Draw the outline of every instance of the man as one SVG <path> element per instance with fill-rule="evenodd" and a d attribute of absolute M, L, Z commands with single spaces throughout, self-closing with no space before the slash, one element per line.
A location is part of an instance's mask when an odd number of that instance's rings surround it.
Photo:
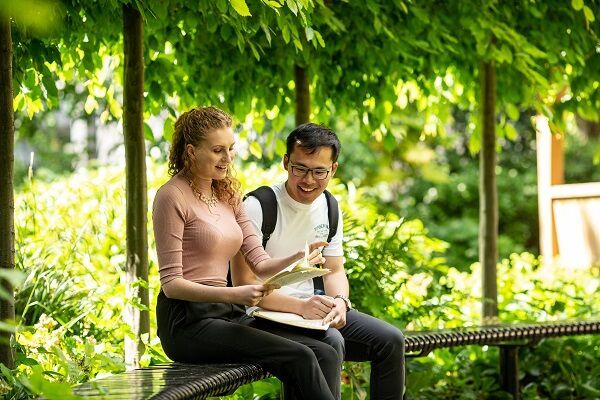
<path fill-rule="evenodd" d="M 318 341 L 334 348 L 339 360 L 334 371 L 331 367 L 331 360 L 322 368 L 334 397 L 340 398 L 341 361 L 371 361 L 370 399 L 374 400 L 402 399 L 404 390 L 404 337 L 399 330 L 387 323 L 353 309 L 349 300 L 349 285 L 344 269 L 344 261 L 342 245 L 343 229 L 341 210 L 337 209 L 340 216 L 336 234 L 322 252 L 325 259 L 324 267 L 332 271 L 323 277 L 326 295 L 315 294 L 312 280 L 283 287 L 267 296 L 259 303 L 260 307 L 269 310 L 291 312 L 309 319 L 323 318 L 330 323 L 330 328 L 324 332 L 291 328 L 275 323 L 265 323 L 266 330 L 304 343 Z M 289 253 L 289 249 L 302 248 L 307 241 L 326 240 L 329 232 L 328 206 L 324 191 L 338 167 L 337 161 L 341 146 L 336 134 L 326 127 L 311 123 L 299 126 L 288 135 L 283 165 L 288 174 L 287 182 L 272 186 L 277 198 L 277 219 L 275 228 L 264 249 L 273 257 Z M 243 257 L 239 255 L 232 261 L 232 277 L 235 285 L 255 283 L 256 278 L 245 264 Z M 257 199 L 249 195 L 244 204 L 259 236 L 262 237 L 261 228 L 263 219 L 262 210 Z M 319 360 L 324 349 L 311 347 Z"/>

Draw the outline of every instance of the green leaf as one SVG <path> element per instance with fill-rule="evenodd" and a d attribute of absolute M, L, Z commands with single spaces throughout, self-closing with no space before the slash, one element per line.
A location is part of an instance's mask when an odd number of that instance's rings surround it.
<path fill-rule="evenodd" d="M 242 16 L 251 16 L 251 14 L 245 0 L 229 0 L 231 4 L 237 13 Z"/>
<path fill-rule="evenodd" d="M 18 92 L 18 93 L 14 99 L 13 104 L 13 111 L 15 111 L 20 110 L 24 103 L 25 94 L 24 96 L 23 92 Z"/>
<path fill-rule="evenodd" d="M 583 7 L 585 17 L 588 22 L 593 22 L 595 21 L 595 17 L 593 12 L 588 6 L 584 6 L 584 9 Z"/>
<path fill-rule="evenodd" d="M 277 9 L 282 7 L 282 3 L 281 5 L 279 2 L 272 0 L 264 0 L 264 3 L 273 8 Z"/>
<path fill-rule="evenodd" d="M 153 142 L 155 141 L 153 133 L 151 128 L 145 121 L 144 124 L 144 135 L 145 139 L 151 142 Z"/>
<path fill-rule="evenodd" d="M 295 1 L 293 0 L 286 0 L 286 3 L 289 9 L 296 15 L 298 14 L 298 7 Z"/>
<path fill-rule="evenodd" d="M 506 104 L 506 113 L 511 120 L 518 120 L 520 116 L 519 108 L 518 107 L 514 105 L 509 103 L 510 104 Z"/>
<path fill-rule="evenodd" d="M 260 55 L 256 47 L 252 42 L 248 42 L 248 44 L 250 47 L 253 54 L 256 59 L 256 60 L 260 60 Z"/>
<path fill-rule="evenodd" d="M 51 76 L 45 75 L 44 75 L 42 79 L 42 81 L 49 97 L 53 98 L 57 98 L 58 96 L 58 91 L 56 85 L 54 81 Z"/>
<path fill-rule="evenodd" d="M 294 44 L 298 50 L 302 51 L 303 47 L 302 44 L 299 39 L 294 38 L 293 41 Z"/>
<path fill-rule="evenodd" d="M 50 400 L 70 400 L 78 399 L 79 397 L 73 394 L 70 384 L 66 382 L 53 382 L 46 379 L 42 367 L 37 365 L 32 367 L 32 372 L 29 376 L 21 378 L 25 385 L 36 394 L 39 394 Z"/>
<path fill-rule="evenodd" d="M 250 143 L 249 148 L 250 153 L 257 158 L 262 158 L 262 151 L 261 147 L 259 143 L 255 141 L 254 141 Z"/>
<path fill-rule="evenodd" d="M 216 5 L 217 3 L 217 8 L 218 8 L 220 12 L 224 14 L 227 10 L 227 5 L 226 0 L 217 0 Z"/>
<path fill-rule="evenodd" d="M 11 324 L 4 321 L 0 321 L 0 332 L 9 332 L 13 333 L 16 332 L 16 326 L 15 324 Z M 12 301 L 12 296 L 9 294 L 3 289 L 0 292 L 0 298 L 7 301 Z"/>
<path fill-rule="evenodd" d="M 275 152 L 279 155 L 284 155 L 286 152 L 286 143 L 283 139 L 279 138 L 277 138 L 275 144 Z M 599 150 L 600 152 L 600 147 Z"/>
<path fill-rule="evenodd" d="M 584 5 L 584 1 L 582 0 L 572 0 L 571 2 L 573 9 L 577 10 L 578 11 L 582 9 Z"/>
<path fill-rule="evenodd" d="M 509 140 L 513 141 L 517 139 L 518 135 L 518 134 L 515 128 L 512 124 L 508 123 L 504 126 L 505 135 Z"/>
<path fill-rule="evenodd" d="M 314 37 L 314 32 L 312 28 L 308 27 L 305 28 L 306 39 L 310 42 Z"/>
<path fill-rule="evenodd" d="M 252 126 L 255 131 L 260 134 L 261 133 L 263 132 L 265 125 L 265 120 L 262 118 L 254 118 L 254 120 L 252 122 Z"/>
<path fill-rule="evenodd" d="M 174 127 L 173 119 L 171 118 L 167 118 L 164 123 L 163 128 L 163 138 L 167 141 L 171 142 L 173 137 Z"/>
<path fill-rule="evenodd" d="M 481 148 L 481 139 L 480 130 L 481 129 L 477 128 L 476 129 L 473 133 L 469 138 L 468 143 L 468 147 L 471 154 L 478 154 Z"/>
<path fill-rule="evenodd" d="M 285 26 L 282 27 L 282 37 L 284 41 L 286 44 L 289 43 L 290 39 L 290 33 L 288 28 L 286 24 Z"/>
<path fill-rule="evenodd" d="M 391 152 L 394 150 L 397 145 L 397 142 L 394 136 L 391 132 L 389 132 L 384 136 L 383 145 L 386 151 Z"/>
<path fill-rule="evenodd" d="M 15 269 L 11 269 L 1 268 L 0 271 L 0 282 L 5 280 L 9 282 L 13 286 L 19 286 L 24 281 L 27 276 L 21 271 Z"/>
<path fill-rule="evenodd" d="M 269 28 L 266 24 L 262 23 L 261 26 L 261 28 L 263 31 L 267 40 L 268 44 L 271 45 L 271 36 Z"/>
<path fill-rule="evenodd" d="M 314 31 L 314 34 L 318 42 L 321 47 L 325 47 L 325 43 L 323 39 L 321 34 L 317 31 Z"/>
<path fill-rule="evenodd" d="M 98 107 L 98 103 L 95 98 L 91 95 L 88 95 L 85 102 L 84 106 L 84 110 L 85 110 L 87 114 L 91 115 L 96 108 Z"/>

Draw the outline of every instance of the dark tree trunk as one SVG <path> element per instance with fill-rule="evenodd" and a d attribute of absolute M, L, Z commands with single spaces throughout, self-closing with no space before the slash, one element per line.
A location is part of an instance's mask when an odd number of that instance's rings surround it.
<path fill-rule="evenodd" d="M 140 335 L 149 333 L 149 295 L 146 283 L 148 279 L 147 208 L 147 192 L 144 137 L 143 128 L 143 24 L 140 12 L 126 4 L 123 8 L 124 62 L 124 108 L 123 119 L 126 162 L 126 213 L 128 294 L 132 297 L 137 295 L 140 303 L 147 308 L 143 310 L 129 305 L 130 322 L 135 336 L 135 342 L 126 343 L 126 365 L 130 368 L 139 367 L 139 359 L 145 348 Z"/>
<path fill-rule="evenodd" d="M 10 270 L 15 269 L 14 224 L 14 199 L 13 184 L 14 162 L 14 125 L 12 79 L 12 44 L 10 19 L 0 15 L 0 268 Z M 11 321 L 15 319 L 14 302 L 14 294 L 12 284 L 6 280 L 1 280 L 1 289 L 9 294 L 9 299 L 0 299 L 0 321 Z M 10 346 L 11 333 L 0 330 L 0 362 L 9 368 L 14 368 L 14 355 Z"/>
<path fill-rule="evenodd" d="M 309 122 L 310 118 L 310 92 L 308 74 L 305 68 L 295 65 L 294 69 L 295 75 L 296 106 L 295 115 L 295 120 L 296 126 Z"/>
<path fill-rule="evenodd" d="M 577 122 L 580 128 L 584 133 L 588 139 L 596 139 L 600 138 L 600 122 L 597 122 L 586 120 L 578 116 L 577 118 Z"/>
<path fill-rule="evenodd" d="M 92 115 L 87 120 L 87 135 L 86 150 L 88 161 L 96 160 L 98 156 L 97 139 L 97 120 L 96 116 Z"/>
<path fill-rule="evenodd" d="M 482 269 L 483 302 L 482 309 L 484 321 L 488 320 L 498 315 L 497 294 L 497 274 L 496 270 L 497 260 L 498 212 L 496 176 L 495 172 L 496 164 L 496 143 L 495 120 L 496 86 L 496 74 L 494 62 L 483 62 L 481 67 L 482 77 L 482 145 L 480 155 L 480 223 L 479 248 L 479 258 Z"/>

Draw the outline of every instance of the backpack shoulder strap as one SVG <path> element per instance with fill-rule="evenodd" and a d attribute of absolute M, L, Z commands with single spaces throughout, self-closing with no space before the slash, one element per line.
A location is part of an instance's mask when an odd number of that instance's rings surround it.
<path fill-rule="evenodd" d="M 277 220 L 277 200 L 274 192 L 272 188 L 267 186 L 262 186 L 248 193 L 245 197 L 252 196 L 258 199 L 259 203 L 260 203 L 263 217 L 262 220 L 261 230 L 263 237 L 262 243 L 264 248 L 275 228 Z"/>
<path fill-rule="evenodd" d="M 328 210 L 329 232 L 327 242 L 331 242 L 332 239 L 336 234 L 339 220 L 338 203 L 335 198 L 329 191 L 325 190 L 324 192 L 326 199 Z M 313 278 L 314 293 L 320 295 L 324 295 L 325 293 L 323 278 L 321 277 Z"/>
<path fill-rule="evenodd" d="M 327 242 L 331 242 L 332 238 L 336 235 L 339 221 L 338 203 L 336 199 L 329 191 L 325 190 L 324 192 L 326 197 L 328 209 L 329 233 L 327 240 Z"/>

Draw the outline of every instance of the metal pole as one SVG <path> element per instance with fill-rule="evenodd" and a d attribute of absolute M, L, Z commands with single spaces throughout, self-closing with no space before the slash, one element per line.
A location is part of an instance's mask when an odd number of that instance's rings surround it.
<path fill-rule="evenodd" d="M 510 393 L 513 397 L 513 399 L 518 400 L 520 399 L 519 375 L 518 360 L 518 348 L 521 346 L 511 345 L 500 345 L 500 385 L 503 391 Z"/>

